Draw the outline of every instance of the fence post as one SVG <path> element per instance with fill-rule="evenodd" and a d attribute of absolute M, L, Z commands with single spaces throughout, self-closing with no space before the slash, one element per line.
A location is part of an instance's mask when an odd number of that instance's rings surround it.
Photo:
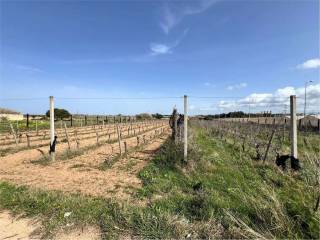
<path fill-rule="evenodd" d="M 55 138 L 54 121 L 54 97 L 52 96 L 49 97 L 50 105 L 50 150 L 53 149 L 53 151 L 50 151 L 51 159 L 53 162 L 55 159 L 55 147 L 52 146 L 55 144 Z"/>
<path fill-rule="evenodd" d="M 187 161 L 187 157 L 188 143 L 188 135 L 187 137 L 188 133 L 188 99 L 187 95 L 184 95 L 184 161 Z"/>
<path fill-rule="evenodd" d="M 85 126 L 87 126 L 87 115 L 85 115 Z"/>
<path fill-rule="evenodd" d="M 27 120 L 26 124 L 27 130 L 29 127 L 29 114 L 27 112 L 26 118 L 27 116 Z"/>
<path fill-rule="evenodd" d="M 290 128 L 291 136 L 290 134 L 291 142 L 291 155 L 296 158 L 298 158 L 297 143 L 297 127 L 296 108 L 296 97 L 295 95 L 291 95 L 290 98 L 290 116 L 291 114 L 290 121 L 291 121 Z"/>

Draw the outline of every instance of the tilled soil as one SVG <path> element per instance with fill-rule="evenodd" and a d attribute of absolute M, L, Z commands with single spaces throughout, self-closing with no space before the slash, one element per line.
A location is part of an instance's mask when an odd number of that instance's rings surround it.
<path fill-rule="evenodd" d="M 25 185 L 36 189 L 53 190 L 57 190 L 70 193 L 80 193 L 86 195 L 108 197 L 131 201 L 133 198 L 132 194 L 137 188 L 141 187 L 141 182 L 136 174 L 144 167 L 168 136 L 168 127 L 165 127 L 164 133 L 160 136 L 155 136 L 155 129 L 143 134 L 148 141 L 144 146 L 140 145 L 139 149 L 134 150 L 137 145 L 137 137 L 131 137 L 124 140 L 121 144 L 122 152 L 124 152 L 124 141 L 127 145 L 128 153 L 119 158 L 119 145 L 117 142 L 112 144 L 104 144 L 81 155 L 71 159 L 61 160 L 58 159 L 54 162 L 50 162 L 46 165 L 39 164 L 35 164 L 33 160 L 41 158 L 41 153 L 35 149 L 25 150 L 0 158 L 0 179 L 8 181 L 20 185 Z M 143 143 L 141 135 L 139 144 Z M 65 143 L 62 149 L 66 149 Z"/>
<path fill-rule="evenodd" d="M 0 151 L 20 150 L 27 147 L 27 140 L 26 135 L 29 134 L 30 144 L 30 148 L 40 147 L 43 145 L 48 145 L 50 141 L 49 130 L 45 130 L 40 132 L 38 136 L 35 132 L 25 133 L 21 133 L 21 137 L 17 137 L 18 144 L 15 144 L 14 138 L 12 134 L 5 136 L 9 138 L 9 139 L 4 138 L 4 136 L 0 136 Z M 104 141 L 116 138 L 116 126 L 106 126 L 94 126 L 94 128 L 70 128 L 66 129 L 71 142 L 75 142 L 75 132 L 77 132 L 77 138 L 80 142 L 85 144 L 87 141 L 96 139 L 96 134 L 98 133 L 100 141 Z M 125 136 L 129 134 L 132 135 L 133 132 L 136 133 L 152 128 L 157 125 L 163 125 L 165 121 L 159 121 L 155 122 L 148 122 L 141 124 L 141 123 L 123 125 L 119 126 L 123 135 Z M 56 133 L 56 136 L 58 136 L 58 145 L 63 143 L 63 141 L 66 142 L 66 136 L 64 130 L 59 129 Z"/>

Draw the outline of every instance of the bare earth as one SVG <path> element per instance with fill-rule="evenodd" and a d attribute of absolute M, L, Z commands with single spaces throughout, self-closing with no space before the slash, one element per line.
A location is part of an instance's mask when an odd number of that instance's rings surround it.
<path fill-rule="evenodd" d="M 34 220 L 26 218 L 18 218 L 12 217 L 8 211 L 3 211 L 5 212 L 0 212 L 0 240 L 9 239 L 7 240 L 20 239 L 37 239 L 40 237 L 36 235 L 36 230 L 40 228 L 40 224 Z"/>
<path fill-rule="evenodd" d="M 7 211 L 3 211 L 5 212 L 0 212 L 0 240 L 18 240 L 39 239 L 42 237 L 39 235 L 41 226 L 39 222 L 34 219 L 30 218 L 26 218 L 14 217 Z M 79 229 L 80 228 L 73 229 L 68 231 L 62 230 L 57 233 L 53 239 L 56 240 L 71 240 L 75 239 L 82 240 L 93 240 L 100 239 L 100 233 L 99 229 L 91 226 L 87 226 L 87 227 Z"/>
<path fill-rule="evenodd" d="M 137 138 L 133 137 L 123 140 L 121 148 L 124 153 L 124 141 L 126 142 L 129 153 L 118 160 L 114 157 L 119 153 L 119 143 L 105 144 L 87 152 L 80 156 L 65 160 L 58 160 L 47 165 L 36 164 L 31 162 L 41 157 L 40 152 L 36 149 L 25 150 L 5 156 L 0 158 L 0 179 L 20 185 L 28 186 L 34 189 L 53 190 L 57 190 L 69 193 L 79 193 L 92 196 L 101 196 L 107 198 L 115 198 L 127 201 L 133 200 L 132 194 L 136 189 L 141 187 L 141 182 L 137 174 L 148 162 L 166 139 L 168 135 L 168 128 L 165 128 L 165 132 L 160 136 L 155 136 L 155 130 L 143 134 L 148 142 L 139 149 L 131 152 L 129 151 L 137 146 Z M 39 232 L 41 225 L 36 220 L 27 218 L 13 218 L 8 211 L 0 212 L 0 240 L 5 239 L 39 239 Z M 100 239 L 100 233 L 97 228 L 90 226 L 83 229 L 73 229 L 66 232 L 65 230 L 57 233 L 54 239 Z M 115 161 L 109 168 L 103 170 L 99 169 L 103 163 L 109 161 Z M 140 145 L 143 141 L 141 135 L 140 137 Z"/>
<path fill-rule="evenodd" d="M 112 161 L 119 152 L 119 148 L 118 143 L 109 144 L 105 144 L 80 156 L 71 159 L 55 161 L 46 166 L 39 164 L 32 163 L 32 161 L 42 156 L 36 149 L 26 150 L 0 158 L 0 179 L 8 181 L 20 185 L 24 185 L 39 189 L 64 191 L 70 193 L 80 193 L 86 195 L 95 196 L 112 197 L 129 200 L 133 191 L 141 186 L 141 181 L 136 175 L 138 171 L 143 168 L 154 153 L 161 145 L 165 141 L 167 133 L 162 137 L 157 137 L 151 140 L 142 150 L 133 152 L 126 157 L 123 157 L 116 161 L 109 169 L 101 170 L 98 168 L 106 161 Z M 125 139 L 129 151 L 138 144 L 136 137 Z M 154 130 L 144 134 L 147 140 L 154 135 Z"/>

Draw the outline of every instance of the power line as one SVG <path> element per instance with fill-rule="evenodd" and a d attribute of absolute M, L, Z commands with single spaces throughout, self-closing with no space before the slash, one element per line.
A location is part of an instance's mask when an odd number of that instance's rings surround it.
<path fill-rule="evenodd" d="M 182 95 L 181 97 L 175 96 L 166 96 L 164 97 L 54 97 L 55 99 L 62 100 L 147 100 L 166 99 L 182 99 L 183 97 Z M 38 97 L 34 98 L 0 98 L 0 101 L 16 101 L 22 100 L 20 101 L 31 100 L 39 100 L 48 99 L 48 97 Z"/>
<path fill-rule="evenodd" d="M 55 97 L 55 99 L 70 100 L 145 100 L 162 99 L 180 99 L 184 97 L 179 97 L 175 96 L 177 97 L 108 97 L 90 98 L 82 98 L 62 97 Z"/>
<path fill-rule="evenodd" d="M 34 98 L 0 98 L 0 101 L 18 101 L 33 100 L 39 100 L 48 99 L 48 97 L 38 97 Z"/>

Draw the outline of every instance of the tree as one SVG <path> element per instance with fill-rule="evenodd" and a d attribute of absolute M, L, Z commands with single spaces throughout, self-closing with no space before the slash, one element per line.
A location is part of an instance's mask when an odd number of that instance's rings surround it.
<path fill-rule="evenodd" d="M 68 111 L 64 109 L 54 108 L 54 112 L 55 118 L 63 119 L 65 118 L 69 118 L 71 115 Z M 50 115 L 50 111 L 49 109 L 46 113 L 46 116 L 49 117 Z"/>
<path fill-rule="evenodd" d="M 152 116 L 150 114 L 146 113 L 140 113 L 142 114 L 137 114 L 136 117 L 137 120 L 148 120 L 152 118 Z"/>
<path fill-rule="evenodd" d="M 163 115 L 158 113 L 154 113 L 156 114 L 152 114 L 152 118 L 153 117 L 157 119 L 162 119 L 163 117 Z"/>

